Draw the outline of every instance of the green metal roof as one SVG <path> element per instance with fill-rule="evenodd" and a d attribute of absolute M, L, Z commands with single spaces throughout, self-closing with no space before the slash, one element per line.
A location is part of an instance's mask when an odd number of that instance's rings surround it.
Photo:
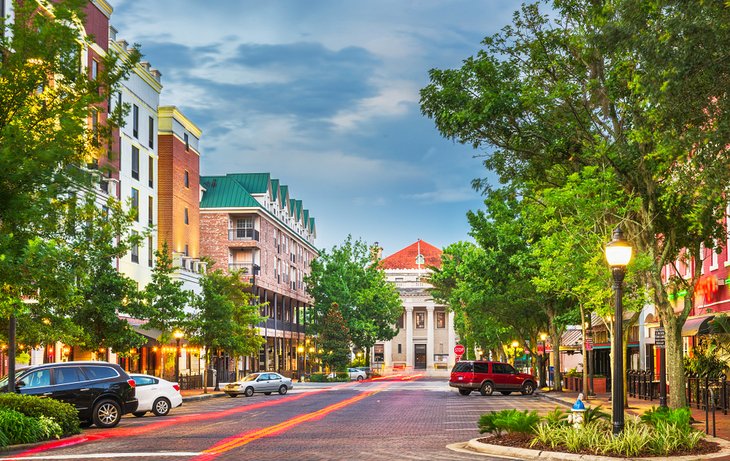
<path fill-rule="evenodd" d="M 308 209 L 304 209 L 303 212 L 303 216 L 304 226 L 307 230 L 309 227 L 309 211 Z"/>
<path fill-rule="evenodd" d="M 309 225 L 310 232 L 311 232 L 315 235 L 316 235 L 315 218 L 313 217 L 312 216 L 309 220 L 310 227 Z"/>
<path fill-rule="evenodd" d="M 269 192 L 270 188 L 270 173 L 239 173 L 237 174 L 228 174 L 227 177 L 234 179 L 251 194 L 264 194 Z"/>
<path fill-rule="evenodd" d="M 301 221 L 302 217 L 302 208 L 303 208 L 301 200 L 297 200 L 295 201 L 296 207 L 296 214 L 295 216 L 297 221 Z"/>
<path fill-rule="evenodd" d="M 286 185 L 280 185 L 281 201 L 281 208 L 286 208 L 288 204 L 288 196 L 289 198 L 288 191 L 288 186 Z"/>
<path fill-rule="evenodd" d="M 201 185 L 206 189 L 200 203 L 200 208 L 227 208 L 250 207 L 258 207 L 260 205 L 240 183 L 228 176 L 200 176 Z"/>
<path fill-rule="evenodd" d="M 279 180 L 277 179 L 271 179 L 272 200 L 274 202 L 276 202 L 278 198 L 279 192 Z"/>

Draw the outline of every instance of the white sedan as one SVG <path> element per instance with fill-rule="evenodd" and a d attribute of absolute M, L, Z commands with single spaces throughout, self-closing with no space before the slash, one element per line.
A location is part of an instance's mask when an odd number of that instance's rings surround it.
<path fill-rule="evenodd" d="M 180 393 L 180 388 L 178 384 L 154 376 L 138 374 L 129 374 L 136 384 L 136 396 L 139 402 L 137 410 L 133 414 L 137 417 L 143 416 L 146 412 L 150 411 L 157 416 L 164 416 L 168 414 L 171 409 L 182 405 L 182 397 Z"/>
<path fill-rule="evenodd" d="M 350 367 L 346 369 L 350 380 L 354 380 L 361 381 L 367 379 L 367 374 L 365 371 Z M 337 378 L 339 376 L 344 376 L 344 372 L 333 372 L 328 375 L 328 378 L 333 379 Z"/>
<path fill-rule="evenodd" d="M 259 373 L 254 373 L 250 374 L 239 381 L 226 385 L 223 391 L 232 398 L 242 394 L 248 397 L 252 396 L 255 392 L 269 395 L 273 392 L 277 392 L 281 395 L 287 394 L 288 390 L 293 389 L 293 384 L 291 379 L 274 372 L 263 372 Z"/>

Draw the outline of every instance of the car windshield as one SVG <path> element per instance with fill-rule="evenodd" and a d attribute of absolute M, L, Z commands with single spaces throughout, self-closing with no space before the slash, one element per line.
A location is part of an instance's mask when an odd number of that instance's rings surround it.
<path fill-rule="evenodd" d="M 246 382 L 249 381 L 254 381 L 261 375 L 257 373 L 253 373 L 243 378 L 242 381 Z"/>
<path fill-rule="evenodd" d="M 8 381 L 8 376 L 6 375 L 0 379 L 0 391 L 3 391 L 7 389 Z M 17 370 L 15 375 L 17 380 L 20 376 L 25 370 L 26 369 L 20 369 L 22 370 Z"/>

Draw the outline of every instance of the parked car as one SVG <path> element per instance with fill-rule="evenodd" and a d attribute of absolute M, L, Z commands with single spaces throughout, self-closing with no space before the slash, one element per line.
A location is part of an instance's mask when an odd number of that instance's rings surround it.
<path fill-rule="evenodd" d="M 273 392 L 277 392 L 282 395 L 286 394 L 289 390 L 293 389 L 293 383 L 291 379 L 274 372 L 262 372 L 260 373 L 253 373 L 236 382 L 227 384 L 223 390 L 229 397 L 236 397 L 242 394 L 249 397 L 256 393 L 263 393 L 268 396 Z"/>
<path fill-rule="evenodd" d="M 367 378 L 367 374 L 365 371 L 355 368 L 350 367 L 344 372 L 333 372 L 328 375 L 328 379 L 333 379 L 338 377 L 345 378 L 344 373 L 348 373 L 349 380 L 354 380 L 361 381 Z"/>
<path fill-rule="evenodd" d="M 141 374 L 130 374 L 131 378 L 136 382 L 136 395 L 139 402 L 138 408 L 133 414 L 137 417 L 144 416 L 149 410 L 156 416 L 166 416 L 171 409 L 182 405 L 182 398 L 179 384 L 175 383 L 153 376 Z"/>
<path fill-rule="evenodd" d="M 495 391 L 499 391 L 504 395 L 508 395 L 515 391 L 519 391 L 524 395 L 531 395 L 536 387 L 536 380 L 533 375 L 518 372 L 512 365 L 506 363 L 485 361 L 458 361 L 453 368 L 450 377 L 449 385 L 458 389 L 461 395 L 468 395 L 473 391 L 477 390 L 483 395 L 491 395 Z"/>
<path fill-rule="evenodd" d="M 371 378 L 372 376 L 372 371 L 371 367 L 356 367 L 357 369 L 366 373 L 366 378 Z"/>
<path fill-rule="evenodd" d="M 91 361 L 87 362 L 67 362 L 51 363 L 27 367 L 17 371 L 15 376 L 17 393 L 52 398 L 74 405 L 78 412 L 79 419 L 84 423 L 92 423 L 101 428 L 108 428 L 117 426 L 123 414 L 137 411 L 138 401 L 135 394 L 135 382 L 119 365 L 105 362 Z M 0 391 L 7 390 L 7 376 L 0 381 Z"/>

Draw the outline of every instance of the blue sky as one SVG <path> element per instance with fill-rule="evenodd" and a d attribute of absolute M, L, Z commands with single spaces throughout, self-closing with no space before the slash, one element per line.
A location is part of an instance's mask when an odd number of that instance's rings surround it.
<path fill-rule="evenodd" d="M 460 67 L 461 61 L 479 51 L 481 40 L 505 26 L 520 3 L 510 0 L 309 1 L 161 0 L 149 1 L 110 0 L 115 10 L 111 22 L 119 31 L 117 38 L 140 44 L 145 59 L 162 72 L 162 105 L 176 105 L 203 130 L 201 167 L 203 174 L 223 174 L 231 172 L 268 172 L 290 186 L 290 195 L 302 200 L 317 221 L 317 247 L 329 249 L 350 234 L 371 243 L 379 241 L 387 256 L 420 238 L 440 247 L 468 238 L 467 210 L 481 208 L 482 198 L 469 186 L 472 179 L 487 174 L 473 149 L 441 138 L 432 121 L 420 115 L 418 90 L 428 83 L 428 69 Z"/>

